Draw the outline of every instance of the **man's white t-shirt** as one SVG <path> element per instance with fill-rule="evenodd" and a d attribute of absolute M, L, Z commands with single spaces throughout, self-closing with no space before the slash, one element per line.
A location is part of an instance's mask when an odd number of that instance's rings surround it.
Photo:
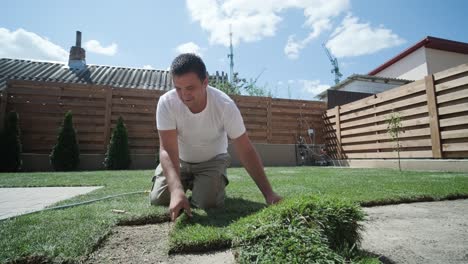
<path fill-rule="evenodd" d="M 175 89 L 169 91 L 160 97 L 157 107 L 156 114 L 157 130 L 177 130 L 179 153 L 179 158 L 186 162 L 198 163 L 209 160 L 219 154 L 227 153 L 228 141 L 227 136 L 233 140 L 244 134 L 246 130 L 239 110 L 231 98 L 221 91 L 208 85 L 207 88 L 207 104 L 205 108 L 202 112 L 194 114 L 189 109 L 179 98 Z"/>

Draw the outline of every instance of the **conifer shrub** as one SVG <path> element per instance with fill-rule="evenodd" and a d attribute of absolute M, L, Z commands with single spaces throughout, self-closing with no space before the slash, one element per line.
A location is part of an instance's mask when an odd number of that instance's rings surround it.
<path fill-rule="evenodd" d="M 79 146 L 76 137 L 76 132 L 73 126 L 72 113 L 70 110 L 65 115 L 63 122 L 60 128 L 58 133 L 57 142 L 54 146 L 50 155 L 50 162 L 52 166 L 55 171 L 74 171 L 78 168 L 80 161 L 80 155 Z"/>
<path fill-rule="evenodd" d="M 106 152 L 104 163 L 105 168 L 111 170 L 122 170 L 130 168 L 131 161 L 130 152 L 128 142 L 128 133 L 122 117 L 120 116 L 117 122 L 115 129 L 113 130 L 111 139 Z"/>
<path fill-rule="evenodd" d="M 0 133 L 0 172 L 14 172 L 18 171 L 21 167 L 22 163 L 21 156 L 22 149 L 22 145 L 20 137 L 19 118 L 16 112 L 13 111 L 8 113 L 4 121 L 4 129 Z"/>

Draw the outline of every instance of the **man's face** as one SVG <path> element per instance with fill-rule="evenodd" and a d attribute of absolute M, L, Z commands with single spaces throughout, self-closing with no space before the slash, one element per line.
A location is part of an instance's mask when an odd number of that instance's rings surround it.
<path fill-rule="evenodd" d="M 205 108 L 206 104 L 206 88 L 208 84 L 208 77 L 202 82 L 197 75 L 196 73 L 190 72 L 185 74 L 173 76 L 174 85 L 175 85 L 177 93 L 179 97 L 182 101 L 191 111 L 195 113 L 200 112 Z"/>

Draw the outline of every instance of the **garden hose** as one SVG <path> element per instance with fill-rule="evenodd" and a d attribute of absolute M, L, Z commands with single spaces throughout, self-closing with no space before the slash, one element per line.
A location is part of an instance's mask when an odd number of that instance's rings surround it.
<path fill-rule="evenodd" d="M 64 209 L 77 206 L 82 205 L 93 203 L 99 201 L 110 199 L 123 196 L 137 194 L 150 193 L 149 189 L 144 191 L 140 191 L 125 193 L 113 195 L 108 196 L 91 200 L 85 201 L 69 204 L 59 206 L 49 207 L 44 208 L 40 210 L 30 212 L 2 219 L 0 221 L 10 220 L 15 218 L 21 216 L 27 215 L 40 212 L 52 210 Z"/>

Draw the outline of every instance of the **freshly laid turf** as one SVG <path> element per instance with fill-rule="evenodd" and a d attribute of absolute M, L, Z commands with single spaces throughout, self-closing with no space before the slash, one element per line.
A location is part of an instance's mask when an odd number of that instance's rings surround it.
<path fill-rule="evenodd" d="M 237 249 L 238 261 L 242 263 L 312 263 L 319 260 L 323 262 L 342 263 L 353 261 L 353 257 L 359 257 L 359 253 L 352 257 L 346 254 L 360 242 L 359 232 L 361 228 L 360 221 L 364 220 L 364 214 L 361 208 L 356 204 L 336 199 L 327 199 L 316 196 L 304 196 L 296 198 L 288 199 L 277 206 L 266 208 L 259 213 L 247 217 L 232 225 L 237 227 L 233 247 Z"/>
<path fill-rule="evenodd" d="M 401 173 L 395 170 L 301 167 L 294 168 L 267 168 L 267 173 L 276 191 L 285 197 L 294 197 L 313 194 L 323 197 L 339 198 L 366 205 L 386 204 L 403 202 L 436 200 L 468 197 L 468 174 L 456 173 L 428 172 L 415 172 L 405 171 Z M 195 210 L 193 219 L 189 220 L 184 217 L 177 224 L 171 235 L 171 252 L 198 251 L 223 248 L 234 238 L 236 225 L 230 225 L 238 220 L 240 216 L 249 215 L 261 209 L 264 205 L 263 197 L 244 170 L 235 168 L 228 171 L 230 182 L 227 190 L 229 198 L 226 202 L 226 208 L 205 211 L 201 210 Z"/>
<path fill-rule="evenodd" d="M 49 260 L 78 262 L 95 249 L 100 241 L 108 235 L 113 226 L 119 223 L 134 224 L 163 221 L 167 220 L 167 208 L 150 206 L 146 194 L 136 194 L 71 208 L 28 215 L 0 222 L 0 263 L 35 255 Z M 326 199 L 341 198 L 346 203 L 358 203 L 366 205 L 396 203 L 401 201 L 436 200 L 442 199 L 468 197 L 468 174 L 458 173 L 424 172 L 399 172 L 394 170 L 299 167 L 295 168 L 267 168 L 267 173 L 276 191 L 288 199 L 306 195 L 312 195 Z M 180 218 L 171 234 L 171 252 L 204 250 L 229 247 L 233 241 L 241 236 L 245 221 L 255 220 L 255 216 L 248 216 L 265 208 L 263 198 L 257 188 L 244 170 L 239 167 L 228 171 L 230 183 L 227 188 L 226 208 L 205 211 L 201 210 L 194 210 L 194 217 L 190 220 L 184 215 Z M 58 204 L 67 204 L 79 201 L 84 201 L 115 194 L 147 190 L 151 187 L 150 182 L 152 171 L 105 171 L 62 173 L 0 173 L 0 187 L 51 186 L 89 186 L 104 185 L 105 187 L 88 194 L 65 201 Z M 126 210 L 125 214 L 112 213 L 113 209 Z M 282 228 L 278 234 L 289 231 Z M 291 231 L 298 235 L 302 233 Z"/>

